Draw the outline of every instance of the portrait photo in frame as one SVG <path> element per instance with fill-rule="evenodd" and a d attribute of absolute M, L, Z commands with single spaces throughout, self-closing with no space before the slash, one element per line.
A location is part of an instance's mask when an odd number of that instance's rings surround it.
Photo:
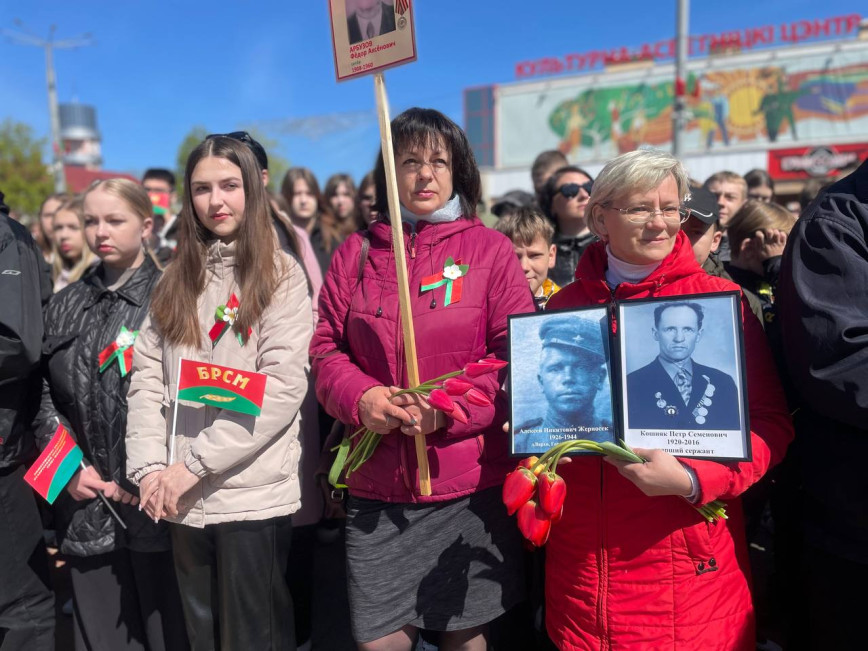
<path fill-rule="evenodd" d="M 620 430 L 624 442 L 631 447 L 662 449 L 675 456 L 701 458 L 722 461 L 749 460 L 751 456 L 747 405 L 740 292 L 720 293 L 626 301 L 617 303 L 619 330 L 617 344 Z"/>
<path fill-rule="evenodd" d="M 399 65 L 415 61 L 417 56 L 412 0 L 329 0 L 329 6 L 336 77 L 339 82 L 374 73 Z"/>
<path fill-rule="evenodd" d="M 511 406 L 511 454 L 518 456 L 539 455 L 558 443 L 579 439 L 615 442 L 614 415 L 612 395 L 607 307 L 592 307 L 575 310 L 513 316 L 509 317 L 509 382 Z"/>

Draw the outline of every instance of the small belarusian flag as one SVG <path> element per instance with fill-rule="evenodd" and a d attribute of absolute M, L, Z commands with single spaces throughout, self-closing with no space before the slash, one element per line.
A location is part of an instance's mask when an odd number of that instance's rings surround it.
<path fill-rule="evenodd" d="M 170 210 L 170 193 L 157 191 L 149 191 L 148 195 L 151 201 L 153 208 L 153 213 L 159 215 L 168 215 Z"/>
<path fill-rule="evenodd" d="M 252 372 L 181 358 L 177 399 L 196 402 L 251 415 L 260 416 L 267 376 L 261 373 Z"/>
<path fill-rule="evenodd" d="M 82 450 L 78 447 L 68 430 L 60 423 L 49 444 L 24 476 L 25 481 L 33 487 L 51 505 L 79 468 L 83 457 Z"/>

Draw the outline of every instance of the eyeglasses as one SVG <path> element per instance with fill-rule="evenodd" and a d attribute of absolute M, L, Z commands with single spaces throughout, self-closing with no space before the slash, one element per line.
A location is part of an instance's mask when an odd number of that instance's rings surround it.
<path fill-rule="evenodd" d="M 556 192 L 560 193 L 563 196 L 568 199 L 578 196 L 580 190 L 584 190 L 589 196 L 593 186 L 593 181 L 588 181 L 583 184 L 571 183 L 567 183 L 557 188 Z"/>
<path fill-rule="evenodd" d="M 680 207 L 671 206 L 658 210 L 653 210 L 646 206 L 639 205 L 627 208 L 619 208 L 612 206 L 604 206 L 613 209 L 627 216 L 628 221 L 635 224 L 645 224 L 652 220 L 657 214 L 661 214 L 665 223 L 672 225 L 684 223 L 689 218 L 689 211 L 685 210 Z"/>
<path fill-rule="evenodd" d="M 205 140 L 208 140 L 220 137 L 230 138 L 241 142 L 248 143 L 252 142 L 252 139 L 248 132 L 244 131 L 237 131 L 224 134 L 210 134 L 206 136 Z"/>

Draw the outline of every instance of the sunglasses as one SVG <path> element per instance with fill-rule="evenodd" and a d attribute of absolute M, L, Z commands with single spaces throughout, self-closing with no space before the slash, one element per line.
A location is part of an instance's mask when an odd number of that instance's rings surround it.
<path fill-rule="evenodd" d="M 593 186 L 593 181 L 589 181 L 582 184 L 570 183 L 565 184 L 557 188 L 556 192 L 568 199 L 575 197 L 579 194 L 580 190 L 584 190 L 589 196 Z"/>
<path fill-rule="evenodd" d="M 244 131 L 238 131 L 222 134 L 210 134 L 206 136 L 205 140 L 208 140 L 220 137 L 223 137 L 246 143 L 252 142 L 252 139 L 248 132 Z"/>

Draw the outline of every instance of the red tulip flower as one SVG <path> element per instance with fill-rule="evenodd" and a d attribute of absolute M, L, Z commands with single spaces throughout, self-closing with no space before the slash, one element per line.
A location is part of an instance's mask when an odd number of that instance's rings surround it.
<path fill-rule="evenodd" d="M 507 509 L 508 515 L 513 515 L 516 511 L 530 500 L 534 493 L 536 487 L 537 479 L 535 475 L 527 469 L 519 467 L 508 475 L 504 481 L 503 490 L 503 501 Z"/>
<path fill-rule="evenodd" d="M 441 389 L 432 390 L 427 399 L 429 404 L 436 409 L 448 414 L 451 414 L 455 408 L 455 405 L 447 393 Z"/>
<path fill-rule="evenodd" d="M 538 479 L 539 493 L 539 508 L 551 518 L 559 514 L 562 510 L 566 494 L 566 484 L 563 478 L 550 470 L 540 474 Z"/>
<path fill-rule="evenodd" d="M 474 385 L 464 380 L 457 378 L 449 378 L 443 382 L 443 388 L 448 395 L 453 396 L 460 396 L 475 388 Z"/>
<path fill-rule="evenodd" d="M 536 547 L 541 547 L 547 542 L 551 527 L 551 521 L 548 516 L 542 511 L 534 500 L 530 500 L 521 506 L 517 512 L 517 523 L 522 534 L 530 543 Z"/>
<path fill-rule="evenodd" d="M 543 465 L 536 466 L 537 462 L 539 461 L 539 457 L 535 456 L 531 456 L 523 459 L 518 463 L 519 467 L 525 468 L 531 471 L 534 475 L 538 476 L 541 472 L 543 468 Z"/>
<path fill-rule="evenodd" d="M 464 395 L 468 402 L 474 405 L 485 407 L 489 406 L 492 404 L 488 397 L 477 388 L 471 387 Z"/>
<path fill-rule="evenodd" d="M 465 366 L 464 371 L 465 375 L 472 378 L 478 377 L 489 373 L 496 372 L 507 366 L 508 362 L 492 358 L 487 358 L 474 363 L 469 363 Z"/>
<path fill-rule="evenodd" d="M 468 424 L 468 420 L 466 415 L 461 407 L 456 403 L 453 410 L 449 414 L 454 420 L 459 422 L 463 424 Z"/>

